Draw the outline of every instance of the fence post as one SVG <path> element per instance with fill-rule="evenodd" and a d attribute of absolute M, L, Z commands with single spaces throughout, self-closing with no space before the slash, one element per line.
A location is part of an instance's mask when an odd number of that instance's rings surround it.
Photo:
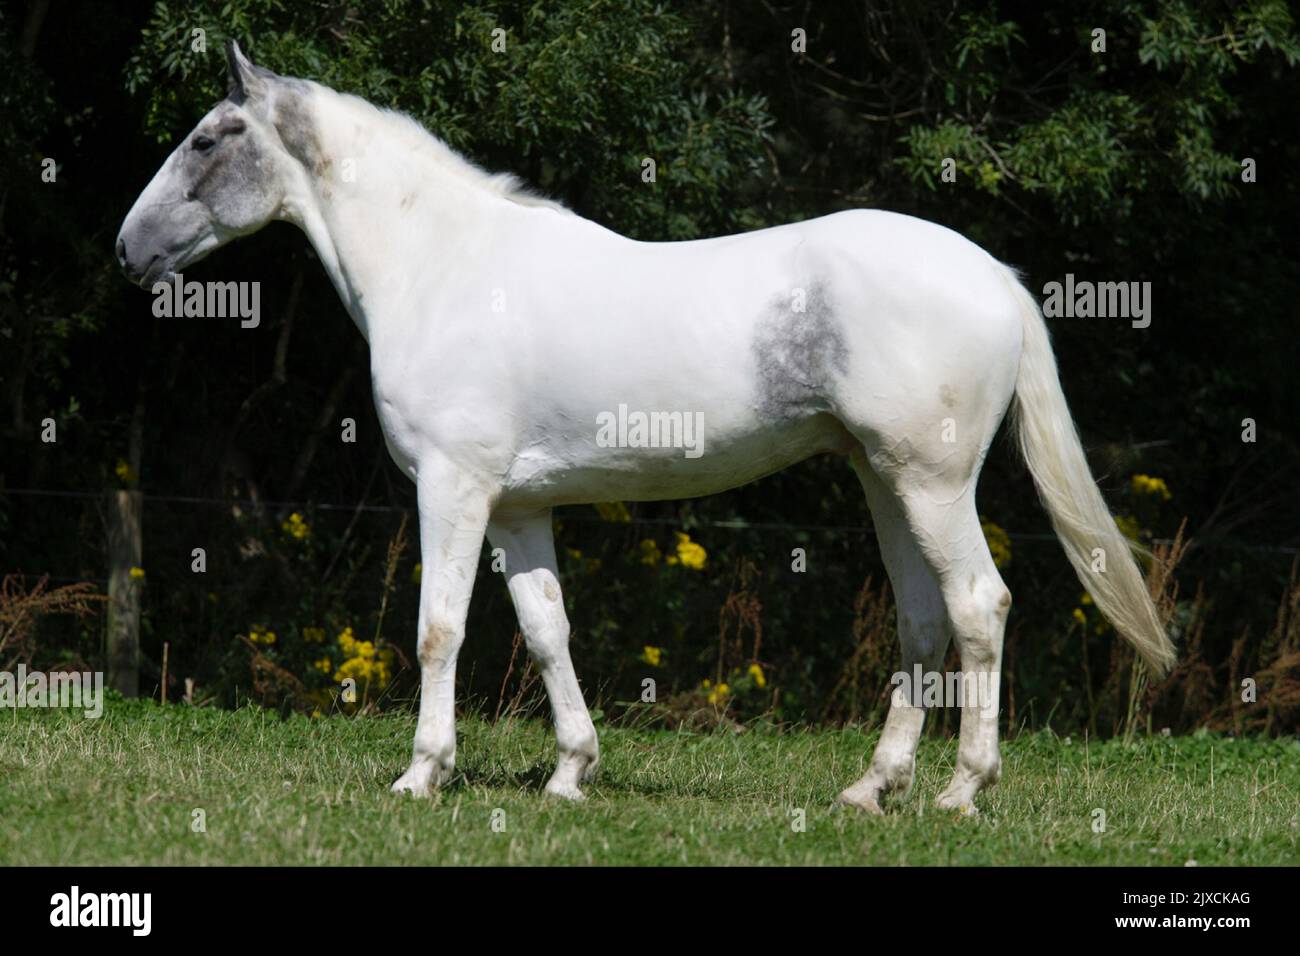
<path fill-rule="evenodd" d="M 108 627 L 107 637 L 108 685 L 128 697 L 138 697 L 139 681 L 139 627 L 143 578 L 131 572 L 142 567 L 142 494 L 137 490 L 118 489 L 110 492 L 108 526 L 109 590 Z"/>

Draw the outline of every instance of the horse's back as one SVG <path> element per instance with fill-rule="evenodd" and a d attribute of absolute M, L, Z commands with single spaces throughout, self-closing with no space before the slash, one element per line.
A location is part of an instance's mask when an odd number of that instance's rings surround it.
<path fill-rule="evenodd" d="M 871 453 L 898 447 L 910 448 L 910 466 L 949 473 L 962 482 L 977 466 L 1014 393 L 1022 344 L 1023 318 L 1009 271 L 976 244 L 946 227 L 907 215 L 857 209 L 740 237 L 718 247 L 745 259 L 747 282 L 767 293 L 762 307 L 750 304 L 738 319 L 750 325 L 742 336 L 746 360 L 753 371 L 755 404 L 759 417 L 782 422 L 822 412 L 835 416 Z"/>

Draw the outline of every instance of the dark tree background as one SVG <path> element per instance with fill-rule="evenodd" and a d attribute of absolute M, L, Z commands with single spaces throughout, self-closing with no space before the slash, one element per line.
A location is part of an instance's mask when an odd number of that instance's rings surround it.
<path fill-rule="evenodd" d="M 675 240 L 756 228 L 859 206 L 890 208 L 950 225 L 1024 271 L 1031 289 L 1065 277 L 1152 283 L 1152 326 L 1137 330 L 1121 319 L 1050 319 L 1064 384 L 1095 470 L 1123 527 L 1164 558 L 1182 520 L 1192 544 L 1177 562 L 1165 600 L 1183 664 L 1165 684 L 1144 690 L 1127 653 L 1084 600 L 1008 441 L 999 440 L 981 481 L 981 506 L 1015 600 L 1007 651 L 1008 723 L 1112 731 L 1126 724 L 1295 731 L 1300 720 L 1300 596 L 1292 568 L 1300 543 L 1294 373 L 1300 266 L 1294 253 L 1300 37 L 1287 2 L 718 2 L 360 3 L 236 0 L 114 5 L 36 0 L 0 6 L 0 392 L 0 569 L 31 581 L 106 583 L 108 494 L 123 487 L 143 492 L 143 558 L 131 580 L 142 601 L 140 692 L 159 695 L 166 644 L 169 693 L 230 704 L 250 697 L 287 708 L 331 710 L 341 667 L 370 680 L 365 707 L 409 699 L 418 558 L 406 517 L 413 491 L 388 460 L 371 404 L 365 347 L 300 233 L 278 223 L 189 271 L 262 283 L 262 324 L 154 319 L 151 298 L 120 277 L 111 247 L 124 214 L 172 146 L 224 92 L 223 38 L 235 36 L 257 62 L 407 111 L 479 164 L 514 173 L 590 218 L 644 240 Z M 816 460 L 714 499 L 564 510 L 558 527 L 576 661 L 590 698 L 608 713 L 632 708 L 646 675 L 660 684 L 655 719 L 867 720 L 881 713 L 895 657 L 889 596 L 860 490 L 842 461 Z M 536 703 L 536 683 L 519 654 L 508 598 L 484 561 L 461 672 L 474 706 Z M 104 666 L 105 621 L 52 616 L 6 650 L 36 666 Z M 339 441 L 341 418 L 357 420 L 357 443 Z M 657 182 L 641 181 L 641 158 L 657 160 Z M 791 571 L 792 549 L 806 549 L 807 571 Z M 206 549 L 207 572 L 192 571 L 193 548 Z"/>

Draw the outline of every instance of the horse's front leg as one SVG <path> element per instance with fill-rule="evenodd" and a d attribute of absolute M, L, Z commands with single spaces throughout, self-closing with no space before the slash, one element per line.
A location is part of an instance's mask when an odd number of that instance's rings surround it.
<path fill-rule="evenodd" d="M 417 478 L 417 490 L 422 568 L 418 617 L 417 654 L 421 670 L 421 694 L 411 767 L 392 785 L 392 791 L 424 796 L 450 778 L 454 767 L 456 743 L 454 699 L 456 661 L 464 638 L 467 614 L 490 509 L 491 489 L 486 483 L 444 462 L 433 465 L 422 463 Z"/>
<path fill-rule="evenodd" d="M 570 626 L 565 611 L 557 569 L 550 509 L 540 513 L 516 518 L 495 516 L 487 532 L 492 545 L 504 549 L 507 583 L 530 655 L 538 666 L 552 706 L 558 749 L 558 765 L 545 788 L 548 793 L 575 801 L 585 798 L 579 784 L 593 774 L 598 760 L 597 735 L 574 670 L 569 651 Z"/>

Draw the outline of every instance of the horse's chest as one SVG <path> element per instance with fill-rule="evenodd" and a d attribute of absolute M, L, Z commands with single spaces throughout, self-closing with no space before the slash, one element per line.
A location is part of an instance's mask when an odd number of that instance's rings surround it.
<path fill-rule="evenodd" d="M 376 364 L 372 369 L 372 383 L 376 412 L 390 455 L 400 468 L 413 476 L 421 463 L 432 455 L 458 460 L 469 469 L 499 471 L 510 444 L 509 420 L 500 413 L 501 392 L 489 382 L 474 379 L 472 362 L 457 368 L 452 362 L 433 369 L 426 363 L 411 362 L 386 368 Z"/>
<path fill-rule="evenodd" d="M 419 377 L 400 367 L 376 362 L 372 366 L 372 387 L 375 409 L 387 447 L 393 460 L 402 470 L 412 474 L 428 445 L 427 430 L 429 414 L 429 401 L 423 394 L 419 384 Z"/>
<path fill-rule="evenodd" d="M 414 432 L 405 416 L 396 411 L 392 404 L 376 399 L 376 409 L 386 445 L 391 457 L 401 470 L 414 475 L 419 457 L 419 446 L 415 438 Z"/>

